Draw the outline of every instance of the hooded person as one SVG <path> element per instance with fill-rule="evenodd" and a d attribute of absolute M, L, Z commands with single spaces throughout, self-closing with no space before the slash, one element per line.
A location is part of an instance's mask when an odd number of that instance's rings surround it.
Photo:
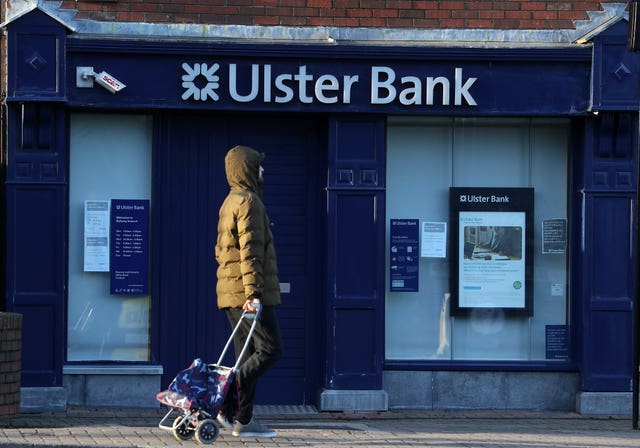
<path fill-rule="evenodd" d="M 262 310 L 251 340 L 236 375 L 238 396 L 237 401 L 230 395 L 217 418 L 219 423 L 232 431 L 232 435 L 242 437 L 275 437 L 277 432 L 260 424 L 253 416 L 253 405 L 258 379 L 282 357 L 282 345 L 275 307 L 281 303 L 276 254 L 268 216 L 262 200 L 262 163 L 265 155 L 245 146 L 237 146 L 229 150 L 225 158 L 225 171 L 230 190 L 219 210 L 215 255 L 218 263 L 216 292 L 218 308 L 225 311 L 232 328 L 236 326 L 243 312 L 256 312 L 252 305 L 256 300 L 262 304 Z M 249 331 L 250 325 L 245 318 L 234 338 L 235 353 L 239 356 Z"/>

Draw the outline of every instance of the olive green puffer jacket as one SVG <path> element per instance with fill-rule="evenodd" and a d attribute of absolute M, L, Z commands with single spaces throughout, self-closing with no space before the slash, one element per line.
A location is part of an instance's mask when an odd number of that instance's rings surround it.
<path fill-rule="evenodd" d="M 217 303 L 219 308 L 241 307 L 249 297 L 258 296 L 264 306 L 280 305 L 280 294 L 276 255 L 268 216 L 261 198 L 261 181 L 259 177 L 259 169 L 265 155 L 245 146 L 236 146 L 229 151 L 225 158 L 225 171 L 230 190 L 219 211 L 218 234 L 215 250 L 216 259 L 219 265 L 217 271 Z"/>

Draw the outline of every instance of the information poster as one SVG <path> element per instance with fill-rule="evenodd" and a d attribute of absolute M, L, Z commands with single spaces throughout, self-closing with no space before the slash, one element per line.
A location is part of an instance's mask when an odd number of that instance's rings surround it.
<path fill-rule="evenodd" d="M 419 220 L 415 219 L 392 219 L 390 223 L 390 291 L 417 292 L 419 287 Z"/>
<path fill-rule="evenodd" d="M 567 219 L 548 219 L 542 221 L 542 254 L 564 254 L 566 250 L 567 238 Z"/>
<path fill-rule="evenodd" d="M 86 200 L 84 206 L 84 272 L 109 272 L 109 227 L 110 223 L 109 218 L 109 201 L 94 201 Z"/>
<path fill-rule="evenodd" d="M 452 315 L 464 315 L 475 309 L 499 308 L 515 314 L 532 315 L 532 302 L 533 190 L 527 188 L 517 189 L 495 188 L 451 188 L 451 246 L 455 252 L 452 258 Z"/>
<path fill-rule="evenodd" d="M 546 359 L 561 360 L 565 360 L 569 359 L 569 333 L 567 325 L 545 325 L 546 347 Z"/>
<path fill-rule="evenodd" d="M 447 222 L 422 222 L 421 249 L 421 257 L 438 258 L 446 258 Z"/>
<path fill-rule="evenodd" d="M 112 199 L 111 204 L 111 222 L 110 236 L 111 240 L 110 253 L 111 262 L 110 271 L 110 294 L 127 295 L 143 295 L 149 292 L 149 200 Z"/>

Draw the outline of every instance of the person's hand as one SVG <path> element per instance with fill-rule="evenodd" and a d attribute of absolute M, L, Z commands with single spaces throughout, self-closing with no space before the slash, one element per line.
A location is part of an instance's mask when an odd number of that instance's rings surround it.
<path fill-rule="evenodd" d="M 250 298 L 246 300 L 246 301 L 243 305 L 243 311 L 249 313 L 256 313 L 258 308 L 259 303 L 260 305 L 260 300 L 256 298 Z"/>

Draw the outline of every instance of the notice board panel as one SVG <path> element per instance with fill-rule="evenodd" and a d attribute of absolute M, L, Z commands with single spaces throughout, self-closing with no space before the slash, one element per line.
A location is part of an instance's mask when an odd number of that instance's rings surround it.
<path fill-rule="evenodd" d="M 463 188 L 451 187 L 450 192 L 450 220 L 451 226 L 450 239 L 452 272 L 450 285 L 452 294 L 451 315 L 466 315 L 475 309 L 502 309 L 506 314 L 533 315 L 533 220 L 534 190 L 530 188 Z"/>
<path fill-rule="evenodd" d="M 419 288 L 419 219 L 391 219 L 390 226 L 390 291 L 411 292 L 417 292 Z"/>
<path fill-rule="evenodd" d="M 110 249 L 110 293 L 121 295 L 144 295 L 149 293 L 149 200 L 111 199 Z"/>

